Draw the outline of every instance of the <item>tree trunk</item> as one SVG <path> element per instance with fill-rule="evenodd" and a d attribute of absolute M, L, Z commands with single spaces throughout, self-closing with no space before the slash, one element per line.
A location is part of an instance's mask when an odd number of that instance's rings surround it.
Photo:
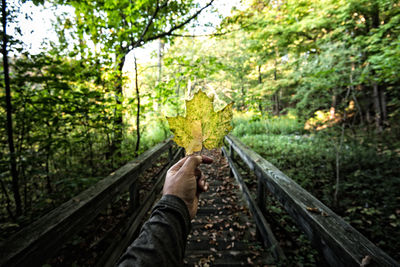
<path fill-rule="evenodd" d="M 52 135 L 51 130 L 48 134 L 48 144 L 47 144 L 45 149 L 46 151 L 46 160 L 45 164 L 46 178 L 46 187 L 49 194 L 52 193 L 51 177 L 50 172 L 50 167 L 51 149 L 51 145 Z M 49 122 L 46 122 L 48 130 L 50 127 L 50 126 Z"/>
<path fill-rule="evenodd" d="M 242 110 L 246 109 L 245 108 L 245 93 L 243 83 L 243 81 L 241 81 L 241 86 L 242 100 Z"/>
<path fill-rule="evenodd" d="M 116 155 L 121 158 L 121 148 L 123 137 L 123 116 L 122 111 L 118 109 L 118 106 L 122 105 L 123 85 L 123 68 L 126 56 L 125 52 L 121 52 L 122 56 L 120 61 L 118 64 L 118 74 L 115 99 L 116 99 L 116 103 L 117 107 L 114 110 L 114 137 L 112 138 L 110 156 L 113 157 Z"/>
<path fill-rule="evenodd" d="M 8 141 L 10 156 L 10 164 L 12 180 L 12 184 L 13 192 L 16 208 L 16 215 L 18 216 L 22 214 L 21 199 L 19 189 L 19 179 L 17 170 L 16 161 L 14 142 L 13 138 L 12 115 L 12 109 L 11 96 L 10 83 L 9 70 L 8 55 L 7 46 L 8 42 L 7 29 L 7 22 L 6 1 L 2 0 L 2 13 L 3 35 L 3 45 L 2 50 L 3 60 L 4 78 L 4 82 L 6 94 L 6 99 L 7 133 Z"/>
<path fill-rule="evenodd" d="M 337 104 L 337 99 L 336 90 L 334 90 L 332 96 L 332 102 L 330 110 L 330 119 L 333 120 L 335 119 L 336 108 Z"/>
<path fill-rule="evenodd" d="M 375 123 L 376 127 L 379 132 L 382 131 L 382 121 L 381 104 L 378 84 L 375 81 L 373 84 L 373 100 L 375 112 Z"/>
<path fill-rule="evenodd" d="M 382 118 L 382 122 L 385 122 L 387 118 L 387 111 L 386 96 L 385 91 L 381 86 L 380 95 L 380 103 Z"/>
<path fill-rule="evenodd" d="M 136 56 L 134 56 L 135 77 L 135 85 L 137 101 L 137 114 L 136 127 L 137 137 L 135 151 L 135 156 L 139 155 L 138 154 L 140 143 L 140 102 L 140 98 L 138 82 L 138 72 Z"/>

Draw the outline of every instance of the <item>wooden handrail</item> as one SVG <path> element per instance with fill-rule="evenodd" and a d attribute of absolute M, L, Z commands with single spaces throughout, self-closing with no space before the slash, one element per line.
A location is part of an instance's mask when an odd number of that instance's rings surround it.
<path fill-rule="evenodd" d="M 162 170 L 157 176 L 157 178 L 151 190 L 146 196 L 143 203 L 139 203 L 137 208 L 133 214 L 128 220 L 127 229 L 121 229 L 120 235 L 114 236 L 114 240 L 111 245 L 110 245 L 96 264 L 96 266 L 115 266 L 118 260 L 132 241 L 140 226 L 145 216 L 150 210 L 157 199 L 162 188 L 166 174 L 170 167 L 177 162 L 180 157 L 184 156 L 183 148 L 179 148 L 175 153 L 175 155 L 171 155 L 169 162 Z"/>
<path fill-rule="evenodd" d="M 276 239 L 272 231 L 261 210 L 252 197 L 249 190 L 237 169 L 233 162 L 233 160 L 227 152 L 225 148 L 222 148 L 222 150 L 228 160 L 231 170 L 232 174 L 235 178 L 238 183 L 241 190 L 243 194 L 249 208 L 255 220 L 257 226 L 257 230 L 258 230 L 263 240 L 265 246 L 270 249 L 275 259 L 280 260 L 285 260 L 286 257 L 282 249 Z"/>
<path fill-rule="evenodd" d="M 125 165 L 97 183 L 75 197 L 56 208 L 39 219 L 15 234 L 8 240 L 0 243 L 0 266 L 39 266 L 48 258 L 55 254 L 60 247 L 74 234 L 84 228 L 86 224 L 93 220 L 117 195 L 127 191 L 130 186 L 138 179 L 139 174 L 152 165 L 155 160 L 172 146 L 173 142 L 171 137 L 143 153 L 139 157 Z"/>
<path fill-rule="evenodd" d="M 295 221 L 311 241 L 314 246 L 324 257 L 327 262 L 332 266 L 360 266 L 364 258 L 368 256 L 372 259 L 367 266 L 400 266 L 397 262 L 370 241 L 326 206 L 261 156 L 246 146 L 235 137 L 229 135 L 225 139 L 229 145 L 249 167 L 280 202 Z"/>

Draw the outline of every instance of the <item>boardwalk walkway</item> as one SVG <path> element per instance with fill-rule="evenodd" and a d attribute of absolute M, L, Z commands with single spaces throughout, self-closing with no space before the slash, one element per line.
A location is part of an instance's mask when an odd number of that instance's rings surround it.
<path fill-rule="evenodd" d="M 273 264 L 273 257 L 263 248 L 261 243 L 257 241 L 255 223 L 244 202 L 239 188 L 234 179 L 229 177 L 229 166 L 225 158 L 222 156 L 220 151 L 214 150 L 206 154 L 214 159 L 213 167 L 207 166 L 203 166 L 202 171 L 210 185 L 208 192 L 201 194 L 199 209 L 196 217 L 192 223 L 192 230 L 189 236 L 186 249 L 185 264 L 188 266 L 243 266 L 247 265 L 264 266 Z"/>
<path fill-rule="evenodd" d="M 227 136 L 225 140 L 229 149 L 222 149 L 230 162 L 218 150 L 203 152 L 214 159 L 214 164 L 201 167 L 204 174 L 210 185 L 209 191 L 202 194 L 197 216 L 193 221 L 191 232 L 188 239 L 184 261 L 186 266 L 277 266 L 288 260 L 279 244 L 286 240 L 277 240 L 265 217 L 266 201 L 265 197 L 267 189 L 285 209 L 290 217 L 305 234 L 326 262 L 325 266 L 366 266 L 365 261 L 371 262 L 368 266 L 400 266 L 399 264 L 331 210 L 270 163 L 233 136 Z M 53 210 L 0 244 L 0 266 L 42 266 L 46 263 L 56 266 L 113 266 L 139 232 L 141 224 L 148 218 L 151 208 L 159 197 L 166 172 L 183 155 L 183 150 L 175 147 L 171 139 L 167 139 L 140 155 L 94 185 Z M 244 181 L 251 179 L 248 174 L 242 175 L 236 164 L 245 164 L 257 177 L 256 199 Z M 255 219 L 265 247 L 256 239 L 256 225 Z M 297 260 L 289 260 L 287 266 L 297 265 Z M 249 213 L 244 197 L 253 214 Z M 236 179 L 230 178 L 230 170 Z M 240 183 L 240 190 L 236 182 Z"/>

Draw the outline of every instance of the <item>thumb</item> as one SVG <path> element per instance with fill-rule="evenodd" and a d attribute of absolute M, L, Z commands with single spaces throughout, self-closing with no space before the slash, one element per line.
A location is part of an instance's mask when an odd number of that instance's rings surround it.
<path fill-rule="evenodd" d="M 181 170 L 188 171 L 194 171 L 202 162 L 202 157 L 200 156 L 190 156 L 184 163 L 181 169 Z"/>

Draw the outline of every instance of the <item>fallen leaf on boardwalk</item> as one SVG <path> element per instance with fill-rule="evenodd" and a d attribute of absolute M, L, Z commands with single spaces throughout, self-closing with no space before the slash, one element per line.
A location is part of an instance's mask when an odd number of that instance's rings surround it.
<path fill-rule="evenodd" d="M 209 229 L 213 227 L 213 224 L 209 223 L 210 224 L 206 224 L 204 227 L 205 229 Z"/>
<path fill-rule="evenodd" d="M 362 260 L 361 265 L 360 263 L 360 267 L 364 267 L 370 264 L 370 263 L 372 259 L 373 258 L 369 255 L 365 256 Z"/>
<path fill-rule="evenodd" d="M 330 216 L 325 212 L 323 211 L 318 208 L 312 207 L 306 207 L 306 210 L 313 213 L 319 214 L 325 217 L 328 216 Z"/>
<path fill-rule="evenodd" d="M 219 148 L 222 144 L 223 138 L 232 128 L 231 124 L 232 116 L 232 103 L 228 105 L 223 109 L 221 111 L 215 112 L 213 108 L 213 97 L 209 97 L 203 92 L 200 89 L 199 92 L 195 94 L 192 100 L 186 101 L 186 116 L 167 117 L 170 129 L 174 134 L 174 141 L 180 146 L 185 148 L 187 156 L 203 149 L 203 146 L 208 149 Z"/>

